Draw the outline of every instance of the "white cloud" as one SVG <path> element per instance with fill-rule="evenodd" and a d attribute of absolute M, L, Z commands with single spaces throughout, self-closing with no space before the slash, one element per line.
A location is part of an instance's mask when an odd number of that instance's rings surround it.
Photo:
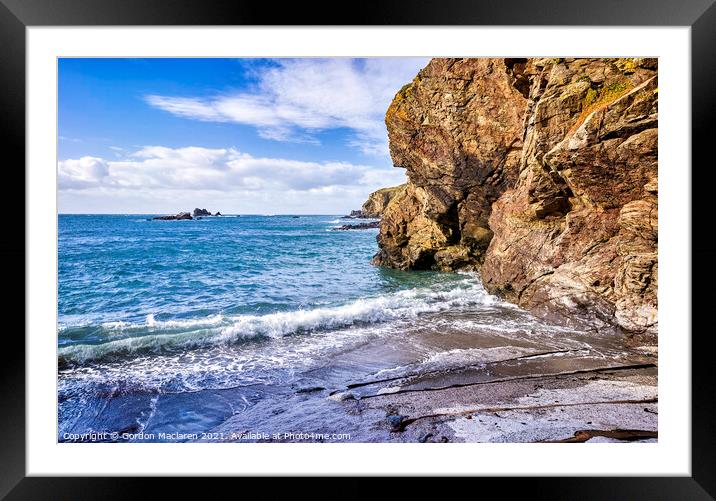
<path fill-rule="evenodd" d="M 96 157 L 86 156 L 76 160 L 67 160 L 59 163 L 58 170 L 58 180 L 60 189 L 67 188 L 81 189 L 97 185 L 109 174 L 109 165 L 105 160 Z"/>
<path fill-rule="evenodd" d="M 217 210 L 240 212 L 296 212 L 307 213 L 344 212 L 360 206 L 369 192 L 379 188 L 404 182 L 405 177 L 403 169 L 381 169 L 344 162 L 310 162 L 287 159 L 255 157 L 232 148 L 213 149 L 197 147 L 171 148 L 160 146 L 148 146 L 114 161 L 95 157 L 85 157 L 60 161 L 58 167 L 61 211 L 84 212 L 100 211 L 137 212 L 169 212 L 183 210 L 203 203 Z"/>
<path fill-rule="evenodd" d="M 344 128 L 351 130 L 354 137 L 348 144 L 370 154 L 387 154 L 387 140 L 383 120 L 386 109 L 397 91 L 414 77 L 418 70 L 428 63 L 426 58 L 357 59 L 335 58 L 331 59 L 299 59 L 277 60 L 276 64 L 258 69 L 256 75 L 258 83 L 256 88 L 248 92 L 189 97 L 152 95 L 146 96 L 146 101 L 153 106 L 181 117 L 205 121 L 232 122 L 256 127 L 261 138 L 282 141 L 316 142 L 315 133 L 322 130 Z"/>

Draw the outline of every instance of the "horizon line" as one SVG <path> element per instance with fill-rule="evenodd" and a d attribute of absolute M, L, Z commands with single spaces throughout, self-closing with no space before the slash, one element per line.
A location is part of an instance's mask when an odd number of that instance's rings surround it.
<path fill-rule="evenodd" d="M 225 213 L 220 216 L 201 216 L 204 217 L 213 217 L 234 216 L 238 215 L 243 216 L 285 216 L 283 215 L 292 216 L 296 215 L 305 216 L 336 216 L 342 214 L 336 213 Z M 117 215 L 121 216 L 124 215 L 131 216 L 154 215 L 166 215 L 179 214 L 170 212 L 159 212 L 153 213 L 149 212 L 133 213 L 121 213 L 99 212 L 57 212 L 57 215 Z"/>

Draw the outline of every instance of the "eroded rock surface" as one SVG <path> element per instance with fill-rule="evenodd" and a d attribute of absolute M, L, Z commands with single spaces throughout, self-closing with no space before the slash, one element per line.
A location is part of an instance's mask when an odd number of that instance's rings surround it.
<path fill-rule="evenodd" d="M 361 217 L 368 218 L 378 218 L 382 217 L 384 211 L 391 200 L 404 189 L 406 185 L 404 184 L 398 186 L 380 189 L 370 194 L 367 200 L 363 205 L 361 209 Z"/>
<path fill-rule="evenodd" d="M 415 268 L 457 269 L 480 263 L 492 237 L 488 222 L 491 204 L 518 178 L 523 124 L 527 100 L 513 84 L 508 69 L 509 62 L 502 59 L 473 59 L 467 60 L 433 59 L 413 81 L 398 92 L 386 115 L 391 155 L 395 165 L 406 168 L 409 181 L 404 191 L 395 197 L 384 212 L 379 241 L 381 250 L 375 259 L 376 263 L 404 269 Z"/>
<path fill-rule="evenodd" d="M 486 288 L 537 313 L 563 323 L 599 329 L 615 327 L 649 337 L 657 334 L 658 174 L 657 170 L 658 104 L 657 64 L 655 59 L 550 59 L 433 59 L 411 82 L 398 92 L 386 115 L 393 164 L 405 168 L 410 182 L 385 208 L 378 238 L 380 249 L 373 262 L 401 269 L 480 269 Z"/>

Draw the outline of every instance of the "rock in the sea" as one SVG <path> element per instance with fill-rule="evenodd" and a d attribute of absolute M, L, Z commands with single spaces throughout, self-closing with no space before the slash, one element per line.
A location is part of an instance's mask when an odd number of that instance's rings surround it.
<path fill-rule="evenodd" d="M 379 224 L 378 220 L 373 222 L 353 224 L 348 224 L 337 227 L 332 228 L 332 231 L 361 230 L 378 228 Z"/>
<path fill-rule="evenodd" d="M 216 216 L 222 216 L 222 214 L 218 211 L 213 215 Z"/>
<path fill-rule="evenodd" d="M 193 216 L 195 217 L 202 216 L 210 216 L 212 215 L 209 210 L 203 209 L 195 208 L 193 212 Z"/>
<path fill-rule="evenodd" d="M 192 220 L 193 218 L 191 214 L 187 212 L 180 212 L 179 214 L 173 215 L 162 216 L 151 218 L 154 220 Z"/>
<path fill-rule="evenodd" d="M 362 210 L 352 210 L 349 215 L 343 216 L 340 218 L 345 219 L 349 219 L 362 218 L 363 214 Z"/>
<path fill-rule="evenodd" d="M 380 249 L 373 262 L 402 269 L 480 269 L 486 288 L 543 316 L 568 324 L 604 328 L 618 327 L 628 332 L 655 336 L 657 332 L 658 174 L 657 170 L 658 104 L 657 63 L 656 58 L 514 59 L 433 59 L 412 82 L 399 91 L 386 113 L 392 163 L 407 170 L 409 184 L 385 207 L 378 237 Z"/>

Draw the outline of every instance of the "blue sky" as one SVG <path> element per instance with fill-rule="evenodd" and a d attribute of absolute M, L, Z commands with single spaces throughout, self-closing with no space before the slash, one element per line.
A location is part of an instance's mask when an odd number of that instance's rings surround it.
<path fill-rule="evenodd" d="M 372 190 L 404 182 L 404 170 L 391 167 L 383 115 L 396 91 L 411 80 L 428 59 L 408 58 L 372 59 L 59 59 L 58 174 L 60 213 L 170 213 L 201 206 L 226 213 L 342 213 L 358 207 Z"/>

